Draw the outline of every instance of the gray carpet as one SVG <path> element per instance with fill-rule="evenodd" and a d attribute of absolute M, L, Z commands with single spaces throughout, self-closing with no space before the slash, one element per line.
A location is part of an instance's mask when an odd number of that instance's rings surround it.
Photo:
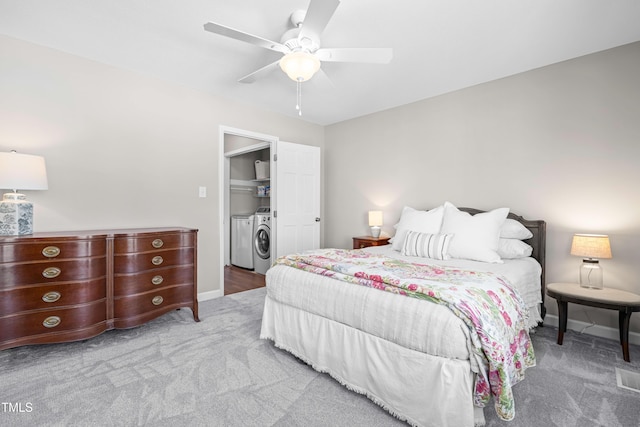
<path fill-rule="evenodd" d="M 200 323 L 194 323 L 189 309 L 173 312 L 132 330 L 111 331 L 83 342 L 23 347 L 0 351 L 0 426 L 129 426 L 142 425 L 165 426 L 382 426 L 405 425 L 362 396 L 349 391 L 325 374 L 319 374 L 287 353 L 275 348 L 271 342 L 258 339 L 265 292 L 263 288 L 200 303 Z M 527 379 L 515 387 L 517 419 L 509 423 L 498 420 L 492 408 L 485 408 L 488 426 L 640 426 L 640 394 L 616 387 L 614 366 L 640 372 L 640 348 L 632 345 L 631 364 L 623 362 L 618 343 L 569 332 L 562 347 L 555 344 L 555 329 L 545 326 L 533 336 L 539 366 L 527 371 Z"/>

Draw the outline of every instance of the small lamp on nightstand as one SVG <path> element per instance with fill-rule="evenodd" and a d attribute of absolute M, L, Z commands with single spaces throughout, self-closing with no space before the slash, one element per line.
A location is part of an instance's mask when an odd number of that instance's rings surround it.
<path fill-rule="evenodd" d="M 603 289 L 603 272 L 598 259 L 610 259 L 612 256 L 609 239 L 607 235 L 586 234 L 575 234 L 572 241 L 571 252 L 572 255 L 584 257 L 582 265 L 580 267 L 580 286 L 588 288 Z"/>
<path fill-rule="evenodd" d="M 380 237 L 381 227 L 383 224 L 383 215 L 382 211 L 369 211 L 368 216 L 369 214 L 369 225 L 371 228 L 371 233 L 372 237 L 376 238 Z"/>

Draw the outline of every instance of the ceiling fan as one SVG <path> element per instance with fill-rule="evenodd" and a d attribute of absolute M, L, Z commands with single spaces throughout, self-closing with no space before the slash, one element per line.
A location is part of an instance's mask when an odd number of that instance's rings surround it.
<path fill-rule="evenodd" d="M 321 62 L 346 62 L 388 64 L 392 58 L 393 53 L 391 48 L 321 48 L 321 42 L 320 37 L 339 4 L 341 0 L 311 0 L 307 11 L 298 10 L 291 13 L 291 21 L 294 27 L 283 34 L 280 43 L 228 27 L 219 23 L 209 22 L 204 25 L 204 30 L 272 50 L 284 54 L 279 60 L 269 64 L 239 79 L 243 83 L 251 83 L 261 76 L 271 71 L 279 66 L 290 78 L 298 83 L 298 103 L 296 107 L 301 115 L 300 102 L 300 83 L 310 79 L 320 68 Z"/>

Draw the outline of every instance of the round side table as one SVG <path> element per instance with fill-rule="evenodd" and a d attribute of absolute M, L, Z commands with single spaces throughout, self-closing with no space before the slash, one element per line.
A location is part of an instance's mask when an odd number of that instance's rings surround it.
<path fill-rule="evenodd" d="M 630 317 L 632 313 L 640 311 L 640 295 L 630 292 L 622 290 L 609 288 L 597 289 L 585 288 L 576 283 L 549 283 L 546 288 L 548 295 L 557 300 L 558 309 L 559 323 L 557 343 L 562 346 L 564 334 L 567 328 L 568 302 L 572 303 L 600 308 L 615 310 L 619 311 L 619 331 L 623 357 L 626 362 L 630 362 L 628 341 Z"/>

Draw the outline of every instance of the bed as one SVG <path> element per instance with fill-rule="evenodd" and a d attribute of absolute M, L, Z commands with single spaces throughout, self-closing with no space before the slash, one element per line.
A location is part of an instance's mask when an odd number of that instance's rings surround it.
<path fill-rule="evenodd" d="M 416 426 L 478 426 L 484 424 L 483 405 L 487 404 L 485 391 L 484 401 L 479 401 L 481 383 L 491 381 L 487 360 L 492 367 L 495 359 L 479 357 L 478 340 L 468 320 L 455 315 L 456 307 L 423 299 L 428 292 L 419 293 L 421 298 L 408 298 L 397 293 L 380 291 L 377 279 L 378 258 L 384 260 L 383 264 L 413 269 L 418 274 L 451 271 L 471 280 L 486 276 L 497 282 L 505 282 L 514 290 L 514 310 L 525 312 L 522 321 L 513 320 L 521 329 L 532 330 L 544 317 L 545 221 L 531 221 L 510 212 L 505 217 L 525 227 L 531 237 L 521 240 L 531 247 L 531 255 L 492 262 L 463 259 L 426 259 L 411 252 L 397 251 L 399 236 L 407 242 L 412 234 L 401 236 L 402 228 L 397 230 L 393 245 L 349 251 L 323 250 L 307 254 L 295 254 L 279 261 L 266 273 L 267 290 L 260 337 L 273 341 L 276 346 L 291 353 L 319 371 L 327 373 L 350 390 L 363 394 L 398 418 Z M 371 264 L 372 274 L 355 278 L 347 273 L 345 265 L 328 272 L 317 272 L 318 265 L 297 268 L 293 265 L 337 256 Z M 492 400 L 502 419 L 513 418 L 513 402 L 505 403 L 494 394 Z M 527 335 L 521 339 L 522 351 L 513 363 L 519 370 L 522 360 L 534 354 Z M 458 212 L 478 220 L 491 213 L 476 209 L 452 207 Z M 452 204 L 419 213 L 450 209 Z M 412 281 L 402 285 L 400 293 L 413 289 L 408 285 Z M 366 282 L 366 286 L 358 286 L 344 281 Z M 336 277 L 336 271 L 346 272 L 341 279 Z M 445 231 L 442 219 L 437 231 Z M 524 368 L 517 378 L 524 377 Z M 401 221 L 406 217 L 404 208 Z"/>

